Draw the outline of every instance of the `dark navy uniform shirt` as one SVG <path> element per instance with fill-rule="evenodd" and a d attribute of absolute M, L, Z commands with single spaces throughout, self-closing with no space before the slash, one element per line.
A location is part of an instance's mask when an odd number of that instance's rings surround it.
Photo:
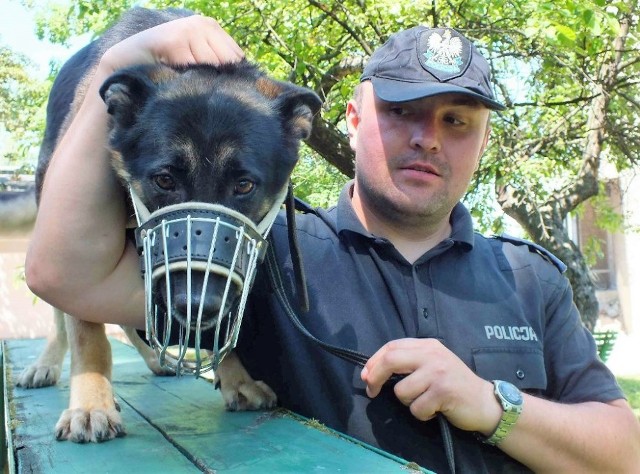
<path fill-rule="evenodd" d="M 371 355 L 388 341 L 403 338 L 437 338 L 476 373 L 486 380 L 500 379 L 511 382 L 525 392 L 561 402 L 608 401 L 624 397 L 612 374 L 598 359 L 593 338 L 582 325 L 568 280 L 562 274 L 563 264 L 535 245 L 516 239 L 483 237 L 473 231 L 470 213 L 459 203 L 451 215 L 452 235 L 410 265 L 389 241 L 366 232 L 352 208 L 349 185 L 345 186 L 336 208 L 298 215 L 296 221 L 310 299 L 310 312 L 297 314 L 310 333 L 328 343 Z M 269 384 L 275 391 L 282 406 L 374 446 L 440 473 L 448 470 L 437 421 L 421 422 L 414 418 L 388 387 L 375 399 L 368 398 L 360 374 L 361 368 L 327 353 L 297 331 L 274 296 L 261 268 L 245 314 L 237 351 L 253 377 Z M 456 461 L 461 472 L 515 472 L 527 470 L 495 448 L 480 443 L 474 435 L 453 428 Z M 298 308 L 291 258 L 286 237 L 286 221 L 279 219 L 272 230 L 273 244 L 292 306 Z"/>

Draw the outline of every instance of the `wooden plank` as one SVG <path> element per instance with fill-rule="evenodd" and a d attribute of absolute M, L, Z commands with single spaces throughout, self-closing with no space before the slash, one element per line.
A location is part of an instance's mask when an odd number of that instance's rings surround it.
<path fill-rule="evenodd" d="M 44 344 L 43 341 L 5 341 L 5 368 L 8 372 L 9 397 L 14 425 L 12 433 L 16 472 L 21 473 L 75 473 L 102 472 L 106 473 L 143 472 L 152 469 L 156 472 L 201 472 L 156 430 L 150 428 L 148 422 L 127 405 L 121 403 L 123 417 L 126 421 L 129 437 L 116 439 L 104 444 L 81 444 L 55 441 L 54 426 L 62 410 L 67 407 L 69 392 L 68 360 L 59 386 L 28 390 L 15 387 L 15 381 L 21 370 L 35 360 Z"/>
<path fill-rule="evenodd" d="M 60 413 L 66 406 L 69 390 L 67 361 L 59 387 L 26 390 L 14 387 L 15 380 L 20 371 L 37 357 L 44 341 L 5 341 L 5 370 L 9 375 L 8 394 L 15 411 L 12 435 L 18 472 L 113 472 L 224 472 L 233 473 L 256 472 L 361 472 L 376 473 L 407 472 L 406 462 L 361 444 L 346 439 L 333 431 L 322 429 L 284 410 L 256 412 L 227 412 L 219 392 L 207 381 L 190 377 L 157 377 L 150 373 L 133 348 L 112 340 L 114 359 L 114 386 L 128 433 L 126 437 L 99 444 L 79 444 L 54 441 L 53 428 Z"/>
<path fill-rule="evenodd" d="M 10 431 L 10 427 L 9 422 L 10 418 L 9 409 L 9 404 L 4 402 L 8 399 L 7 392 L 6 374 L 4 367 L 3 344 L 0 343 L 0 396 L 2 396 L 0 407 L 0 471 L 3 473 L 15 471 L 12 438 L 7 436 Z"/>

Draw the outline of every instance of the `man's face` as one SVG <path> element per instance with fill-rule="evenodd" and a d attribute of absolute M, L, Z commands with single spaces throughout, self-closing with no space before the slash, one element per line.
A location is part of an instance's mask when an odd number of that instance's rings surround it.
<path fill-rule="evenodd" d="M 489 110 L 477 101 L 463 94 L 446 94 L 403 103 L 385 102 L 375 96 L 372 84 L 367 80 L 361 84 L 361 100 L 348 102 L 347 119 L 351 145 L 356 155 L 356 181 L 354 192 L 361 207 L 357 212 L 371 213 L 387 223 L 415 226 L 434 225 L 448 218 L 450 211 L 465 193 L 487 143 L 489 132 Z"/>

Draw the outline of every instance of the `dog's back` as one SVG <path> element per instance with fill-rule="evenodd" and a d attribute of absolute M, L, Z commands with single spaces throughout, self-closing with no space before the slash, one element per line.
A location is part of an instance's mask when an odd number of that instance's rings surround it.
<path fill-rule="evenodd" d="M 58 141 L 68 127 L 84 97 L 86 90 L 100 59 L 106 50 L 117 43 L 139 32 L 172 20 L 193 15 L 191 11 L 182 9 L 152 10 L 141 8 L 134 8 L 124 13 L 119 20 L 102 35 L 76 53 L 64 64 L 56 78 L 50 92 L 46 114 L 46 125 L 43 139 L 40 147 L 36 172 L 35 187 L 21 192 L 0 192 L 0 226 L 3 232 L 22 230 L 32 226 L 36 213 L 36 204 L 40 199 L 40 193 L 47 168 Z"/>
<path fill-rule="evenodd" d="M 122 17 L 101 36 L 78 51 L 61 68 L 54 82 L 50 92 L 46 115 L 46 126 L 43 140 L 40 148 L 36 173 L 36 199 L 39 203 L 41 186 L 51 157 L 58 141 L 68 127 L 84 97 L 89 84 L 101 57 L 110 47 L 127 38 L 139 32 L 176 19 L 193 15 L 191 11 L 182 9 L 152 10 L 141 8 L 133 8 L 122 15 Z"/>

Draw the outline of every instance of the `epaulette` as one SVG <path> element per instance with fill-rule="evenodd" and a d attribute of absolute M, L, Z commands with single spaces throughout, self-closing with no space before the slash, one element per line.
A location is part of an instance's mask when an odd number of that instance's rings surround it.
<path fill-rule="evenodd" d="M 546 260 L 551 263 L 562 273 L 566 272 L 567 267 L 561 260 L 548 250 L 537 244 L 528 240 L 511 236 L 507 234 L 503 234 L 499 235 L 494 235 L 493 238 L 519 246 L 526 245 L 531 253 L 536 253 Z"/>
<path fill-rule="evenodd" d="M 316 209 L 306 202 L 297 197 L 295 197 L 295 207 L 296 211 L 301 212 L 306 214 L 310 213 L 313 214 L 317 214 L 317 213 Z"/>

